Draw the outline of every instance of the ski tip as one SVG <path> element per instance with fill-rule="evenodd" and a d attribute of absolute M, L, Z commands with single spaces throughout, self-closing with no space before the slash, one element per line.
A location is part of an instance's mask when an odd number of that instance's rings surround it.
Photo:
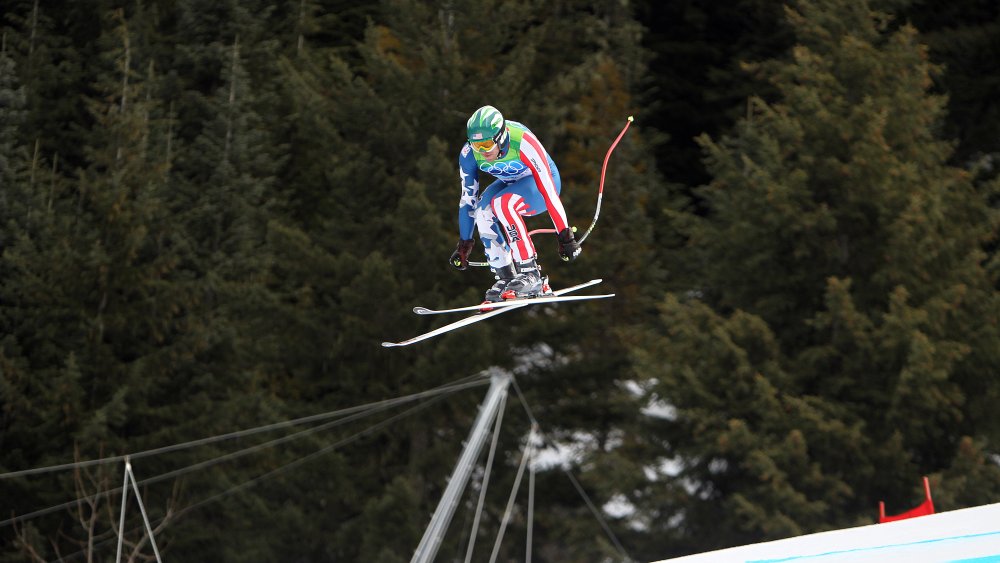
<path fill-rule="evenodd" d="M 431 313 L 431 310 L 425 307 L 419 306 L 417 306 L 413 308 L 413 312 L 419 315 L 423 315 Z"/>
<path fill-rule="evenodd" d="M 395 347 L 399 345 L 397 343 L 387 342 L 382 342 L 381 344 L 382 346 L 387 348 L 391 347 Z"/>

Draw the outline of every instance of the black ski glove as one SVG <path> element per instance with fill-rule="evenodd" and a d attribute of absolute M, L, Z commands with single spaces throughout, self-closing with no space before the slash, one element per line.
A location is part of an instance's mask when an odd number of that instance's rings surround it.
<path fill-rule="evenodd" d="M 470 239 L 469 240 L 461 239 L 458 242 L 455 250 L 450 257 L 450 264 L 459 270 L 465 270 L 468 266 L 468 257 L 474 245 L 474 240 Z"/>
<path fill-rule="evenodd" d="M 566 228 L 558 233 L 559 249 L 559 254 L 563 261 L 569 261 L 575 259 L 582 251 L 580 244 L 576 241 L 574 233 L 571 228 Z"/>

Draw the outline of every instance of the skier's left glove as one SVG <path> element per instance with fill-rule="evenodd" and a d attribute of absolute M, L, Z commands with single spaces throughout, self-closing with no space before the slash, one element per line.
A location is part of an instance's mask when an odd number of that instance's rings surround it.
<path fill-rule="evenodd" d="M 569 261 L 575 259 L 582 251 L 580 244 L 576 241 L 574 233 L 571 228 L 566 228 L 558 233 L 559 249 L 559 254 L 563 261 Z"/>
<path fill-rule="evenodd" d="M 459 270 L 465 270 L 468 266 L 468 258 L 474 244 L 474 239 L 460 239 L 457 244 L 455 250 L 449 260 L 451 265 Z"/>

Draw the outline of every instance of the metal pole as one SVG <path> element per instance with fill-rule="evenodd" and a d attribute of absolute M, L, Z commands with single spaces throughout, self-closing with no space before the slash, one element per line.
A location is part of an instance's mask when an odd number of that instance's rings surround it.
<path fill-rule="evenodd" d="M 121 559 L 123 543 L 124 528 L 126 504 L 128 493 L 129 469 L 130 464 L 129 457 L 125 455 L 125 462 L 124 479 L 122 489 L 122 499 L 118 535 L 117 555 L 115 559 L 116 563 L 120 563 Z"/>
<path fill-rule="evenodd" d="M 155 556 L 157 563 L 163 563 L 155 541 L 154 532 L 149 520 L 145 507 L 138 489 L 135 477 L 130 463 L 126 463 L 126 469 L 133 487 L 133 491 L 137 499 L 143 519 Z"/>
<path fill-rule="evenodd" d="M 525 563 L 532 563 L 532 552 L 534 511 L 535 491 L 535 443 L 537 436 L 537 425 L 532 425 L 531 433 L 529 439 L 528 446 L 529 456 L 528 460 L 529 466 L 529 488 L 528 499 L 526 551 Z"/>
<path fill-rule="evenodd" d="M 410 563 L 431 563 L 436 555 L 455 510 L 488 435 L 490 426 L 506 396 L 507 389 L 511 380 L 510 374 L 497 373 L 491 376 L 491 385 L 484 400 L 463 451 L 429 524 L 412 558 Z"/>
<path fill-rule="evenodd" d="M 491 470 L 502 423 L 503 415 L 503 408 L 506 402 L 506 396 L 501 401 L 501 405 L 495 419 L 491 448 L 488 455 L 481 487 L 477 508 L 473 522 L 466 554 L 465 563 L 471 563 L 478 531 L 481 515 L 490 478 Z"/>

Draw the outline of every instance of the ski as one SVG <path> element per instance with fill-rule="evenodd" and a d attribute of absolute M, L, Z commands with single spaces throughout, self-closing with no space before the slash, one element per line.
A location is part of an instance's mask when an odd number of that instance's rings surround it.
<path fill-rule="evenodd" d="M 493 308 L 491 311 L 474 314 L 431 331 L 400 342 L 382 342 L 382 347 L 401 347 L 416 343 L 487 319 L 491 317 L 533 304 L 538 303 L 540 298 L 528 299 L 518 300 L 506 306 Z M 578 285 L 555 291 L 550 295 L 559 296 L 600 283 L 603 279 L 595 279 Z"/>
<path fill-rule="evenodd" d="M 414 307 L 413 312 L 419 315 L 431 315 L 473 311 L 489 312 L 491 310 L 499 308 L 515 306 L 523 304 L 533 304 L 555 303 L 567 301 L 598 299 L 613 297 L 615 294 L 587 295 L 561 295 L 549 294 L 536 297 L 509 300 L 455 308 L 438 310 L 421 307 Z"/>

